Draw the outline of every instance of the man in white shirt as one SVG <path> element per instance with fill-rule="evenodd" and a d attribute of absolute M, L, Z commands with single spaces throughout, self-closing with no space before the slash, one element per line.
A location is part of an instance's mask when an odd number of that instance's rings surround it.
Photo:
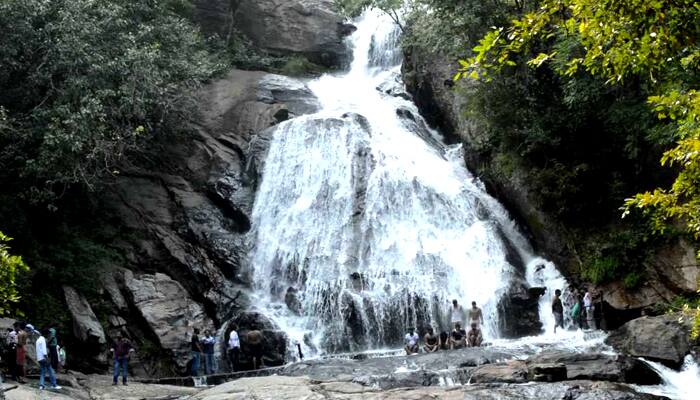
<path fill-rule="evenodd" d="M 237 372 L 239 368 L 240 342 L 240 340 L 237 331 L 238 328 L 236 324 L 232 324 L 232 329 L 229 335 L 228 345 L 228 349 L 229 361 L 231 368 L 232 372 Z"/>
<path fill-rule="evenodd" d="M 413 328 L 409 328 L 404 340 L 405 342 L 405 350 L 408 355 L 415 354 L 419 352 L 419 347 L 418 345 L 419 337 Z"/>
<path fill-rule="evenodd" d="M 54 371 L 50 363 L 45 336 L 49 334 L 48 330 L 43 330 L 36 342 L 36 352 L 37 360 L 40 365 L 39 386 L 40 390 L 44 390 L 45 374 L 48 372 L 51 385 L 51 389 L 57 390 L 62 388 L 57 386 Z"/>

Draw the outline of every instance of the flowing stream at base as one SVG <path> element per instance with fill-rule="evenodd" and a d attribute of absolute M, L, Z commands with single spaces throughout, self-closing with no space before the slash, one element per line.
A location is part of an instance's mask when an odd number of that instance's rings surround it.
<path fill-rule="evenodd" d="M 307 357 L 352 352 L 399 348 L 407 327 L 449 330 L 448 308 L 454 298 L 466 307 L 474 300 L 483 309 L 485 340 L 497 346 L 541 351 L 543 347 L 561 347 L 575 352 L 601 345 L 599 340 L 587 341 L 581 333 L 564 332 L 554 335 L 550 305 L 552 291 L 569 286 L 553 264 L 537 256 L 504 209 L 465 167 L 460 146 L 445 146 L 440 135 L 428 127 L 405 91 L 400 72 L 399 31 L 382 13 L 370 11 L 357 21 L 357 30 L 351 38 L 355 58 L 348 73 L 324 75 L 308 84 L 321 103 L 321 112 L 280 123 L 274 132 L 252 214 L 254 247 L 250 261 L 253 273 L 253 305 L 286 332 L 292 344 L 300 343 Z M 504 324 L 501 303 L 509 293 L 529 287 L 549 288 L 540 301 L 539 313 L 545 332 L 542 336 L 512 340 L 500 339 Z"/>

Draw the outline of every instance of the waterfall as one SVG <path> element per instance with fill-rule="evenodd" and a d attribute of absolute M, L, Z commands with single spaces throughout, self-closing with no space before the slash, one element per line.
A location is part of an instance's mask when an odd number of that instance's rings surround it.
<path fill-rule="evenodd" d="M 487 339 L 499 337 L 498 303 L 514 283 L 564 284 L 552 263 L 547 263 L 547 275 L 533 269 L 547 260 L 538 259 L 502 206 L 487 194 L 482 184 L 465 168 L 461 148 L 444 146 L 438 133 L 429 128 L 404 90 L 400 74 L 399 32 L 389 18 L 381 13 L 369 11 L 357 22 L 357 30 L 351 38 L 355 56 L 349 73 L 324 75 L 308 84 L 323 106 L 318 114 L 299 117 L 279 124 L 274 133 L 252 215 L 254 246 L 250 261 L 253 275 L 254 304 L 310 352 L 336 352 L 388 347 L 399 344 L 408 326 L 422 329 L 431 324 L 437 331 L 449 329 L 447 312 L 453 298 L 467 309 L 473 300 L 483 309 L 485 320 L 484 333 Z M 543 313 L 551 313 L 544 298 Z"/>
<path fill-rule="evenodd" d="M 691 354 L 685 357 L 684 363 L 680 371 L 674 370 L 656 362 L 649 361 L 642 359 L 646 363 L 659 374 L 664 384 L 657 386 L 636 386 L 639 391 L 680 400 L 686 400 L 697 399 L 700 388 L 700 367 Z"/>

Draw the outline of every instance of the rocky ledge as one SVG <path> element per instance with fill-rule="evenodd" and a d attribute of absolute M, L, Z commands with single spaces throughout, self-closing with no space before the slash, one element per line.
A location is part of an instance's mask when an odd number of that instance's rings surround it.
<path fill-rule="evenodd" d="M 583 400 L 644 400 L 661 399 L 661 397 L 640 393 L 625 385 L 607 382 L 577 381 L 554 383 L 543 383 L 528 385 L 505 384 L 495 385 L 480 385 L 445 387 L 422 387 L 400 388 L 388 390 L 346 381 L 316 381 L 307 377 L 274 376 L 261 378 L 248 378 L 218 386 L 195 395 L 193 399 L 201 400 L 276 399 L 301 399 L 314 400 L 343 399 L 348 400 L 361 399 L 365 400 L 380 399 L 384 400 L 399 399 L 487 400 L 492 399 L 503 400 L 533 398 L 544 400 L 552 399 Z"/>

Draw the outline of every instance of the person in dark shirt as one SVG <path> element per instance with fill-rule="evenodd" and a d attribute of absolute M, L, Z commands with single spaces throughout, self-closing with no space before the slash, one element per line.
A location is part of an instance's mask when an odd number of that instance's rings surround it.
<path fill-rule="evenodd" d="M 561 298 L 560 299 L 561 294 L 561 290 L 556 289 L 554 298 L 552 302 L 552 311 L 555 320 L 554 333 L 556 333 L 557 327 L 564 328 L 563 321 L 563 306 Z"/>
<path fill-rule="evenodd" d="M 127 386 L 128 365 L 128 361 L 131 354 L 134 350 L 129 340 L 120 334 L 117 339 L 117 340 L 110 350 L 113 354 L 114 358 L 113 385 L 117 385 L 120 371 L 122 371 L 122 381 L 123 385 Z"/>
<path fill-rule="evenodd" d="M 449 335 L 447 331 L 442 331 L 440 334 L 440 349 L 443 350 L 448 350 L 450 347 L 449 339 Z"/>
<path fill-rule="evenodd" d="M 250 354 L 252 359 L 253 365 L 253 369 L 257 369 L 263 367 L 263 336 L 261 331 L 257 330 L 252 330 L 247 333 L 247 341 L 250 348 Z"/>
<path fill-rule="evenodd" d="M 202 348 L 200 341 L 199 334 L 200 333 L 199 329 L 195 328 L 191 340 L 191 350 L 192 354 L 191 373 L 192 376 L 198 376 L 199 374 L 200 362 L 201 358 Z"/>
<path fill-rule="evenodd" d="M 461 324 L 457 323 L 456 322 L 455 327 L 451 333 L 450 341 L 451 345 L 451 349 L 455 349 L 462 348 L 466 346 L 466 331 L 461 328 Z"/>

